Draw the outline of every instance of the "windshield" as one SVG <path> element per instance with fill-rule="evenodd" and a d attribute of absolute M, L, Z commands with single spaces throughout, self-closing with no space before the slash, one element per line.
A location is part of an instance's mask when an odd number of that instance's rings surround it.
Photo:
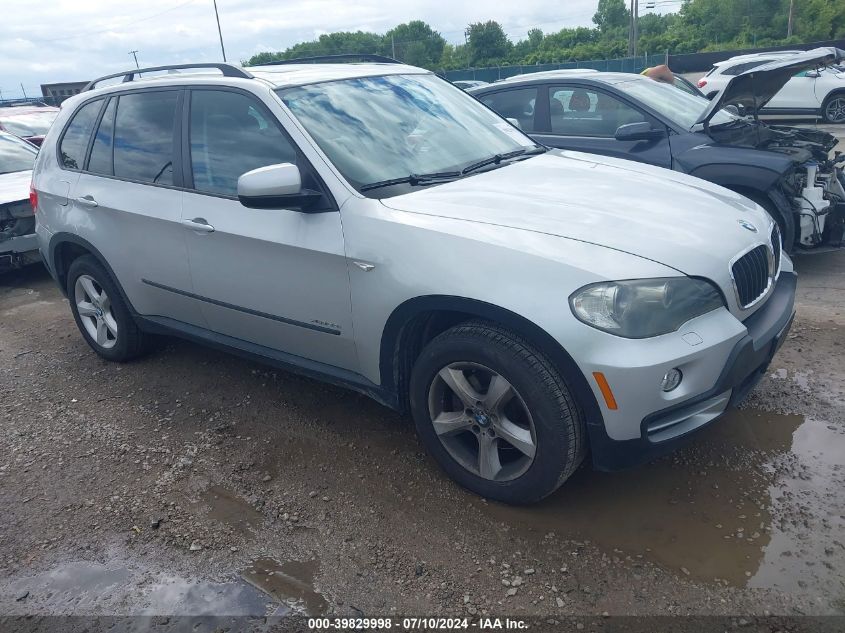
<path fill-rule="evenodd" d="M 373 184 L 417 175 L 453 173 L 490 157 L 532 148 L 537 145 L 524 134 L 461 90 L 433 74 L 379 76 L 333 81 L 278 90 L 281 98 L 347 180 L 358 189 L 370 190 Z M 382 197 L 386 193 L 381 193 L 371 195 Z"/>
<path fill-rule="evenodd" d="M 690 130 L 710 103 L 706 98 L 688 93 L 667 84 L 651 80 L 634 79 L 634 80 L 614 84 L 621 91 L 629 95 L 634 99 L 650 107 L 684 130 Z M 711 118 L 710 125 L 718 125 L 732 122 L 741 119 L 726 110 L 722 109 Z"/>
<path fill-rule="evenodd" d="M 23 171 L 32 169 L 37 152 L 35 148 L 28 143 L 10 135 L 0 133 L 0 174 Z"/>
<path fill-rule="evenodd" d="M 21 137 L 44 136 L 47 132 L 59 111 L 50 110 L 48 111 L 4 116 L 0 112 L 0 127 L 11 133 Z"/>

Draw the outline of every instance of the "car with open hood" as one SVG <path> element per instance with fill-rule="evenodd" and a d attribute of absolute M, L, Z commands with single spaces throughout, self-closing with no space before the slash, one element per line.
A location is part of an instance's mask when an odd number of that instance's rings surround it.
<path fill-rule="evenodd" d="M 65 102 L 37 157 L 33 180 L 39 245 L 49 269 L 68 298 L 80 334 L 97 355 L 116 362 L 138 357 L 154 335 L 177 335 L 356 390 L 411 416 L 423 443 L 450 477 L 479 494 L 511 503 L 535 502 L 560 486 L 589 454 L 595 467 L 621 468 L 671 450 L 744 398 L 764 373 L 792 323 L 796 278 L 777 225 L 761 207 L 732 191 L 680 173 L 611 158 L 545 148 L 457 87 L 428 71 L 381 58 L 365 63 L 341 63 L 334 57 L 243 68 L 222 63 L 134 70 L 103 79 Z"/>
<path fill-rule="evenodd" d="M 833 64 L 803 69 L 789 76 L 787 81 L 760 108 L 760 114 L 770 116 L 814 116 L 822 118 L 826 123 L 845 123 L 845 70 L 839 65 Z M 714 65 L 713 69 L 698 81 L 698 87 L 709 98 L 713 98 L 722 91 L 733 77 L 778 61 L 789 62 L 801 58 L 805 53 L 801 51 L 773 51 L 764 53 L 737 56 Z"/>
<path fill-rule="evenodd" d="M 37 151 L 35 146 L 10 134 L 0 132 L 0 273 L 39 260 L 35 228 L 34 210 L 30 202 L 30 182 Z"/>
<path fill-rule="evenodd" d="M 601 72 L 577 75 L 549 72 L 470 90 L 471 94 L 547 146 L 602 154 L 651 164 L 689 174 L 728 188 L 762 205 L 779 224 L 787 252 L 821 252 L 842 246 L 845 223 L 845 156 L 829 156 L 838 141 L 833 135 L 818 129 L 769 125 L 755 116 L 795 73 L 839 63 L 845 55 L 840 49 L 823 48 L 763 64 L 732 77 L 723 90 L 711 100 L 640 75 Z"/>
<path fill-rule="evenodd" d="M 40 145 L 49 128 L 59 112 L 59 108 L 40 103 L 25 103 L 23 104 L 11 104 L 0 106 L 0 129 L 30 142 L 35 145 Z"/>

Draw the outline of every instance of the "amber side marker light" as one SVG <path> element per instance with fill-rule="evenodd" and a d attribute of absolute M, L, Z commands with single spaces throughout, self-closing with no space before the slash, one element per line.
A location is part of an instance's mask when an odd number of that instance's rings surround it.
<path fill-rule="evenodd" d="M 612 410 L 617 410 L 618 408 L 617 403 L 607 380 L 602 372 L 593 372 L 593 376 L 605 400 L 607 407 Z"/>

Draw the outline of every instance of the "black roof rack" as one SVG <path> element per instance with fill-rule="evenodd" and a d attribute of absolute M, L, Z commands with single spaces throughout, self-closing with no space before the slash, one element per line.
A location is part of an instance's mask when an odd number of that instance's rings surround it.
<path fill-rule="evenodd" d="M 390 57 L 374 54 L 335 54 L 300 58 L 277 60 L 253 65 L 256 66 L 265 66 L 306 63 L 333 63 L 352 62 L 356 61 L 382 63 L 399 64 L 404 63 Z"/>
<path fill-rule="evenodd" d="M 143 68 L 117 73 L 101 77 L 88 83 L 82 92 L 94 89 L 98 83 L 110 79 L 122 77 L 122 82 L 130 82 L 134 80 L 135 76 L 144 73 L 175 70 L 207 68 L 214 68 L 220 70 L 223 76 L 228 77 L 234 77 L 251 79 L 253 75 L 241 68 L 232 64 L 215 62 L 207 63 L 181 64 Z"/>

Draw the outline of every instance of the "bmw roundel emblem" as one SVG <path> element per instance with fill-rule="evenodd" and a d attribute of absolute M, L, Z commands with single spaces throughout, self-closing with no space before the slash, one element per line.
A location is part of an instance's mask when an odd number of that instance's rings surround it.
<path fill-rule="evenodd" d="M 756 227 L 754 225 L 749 222 L 745 220 L 740 219 L 736 221 L 742 226 L 742 227 L 751 232 L 756 233 L 758 232 Z"/>

